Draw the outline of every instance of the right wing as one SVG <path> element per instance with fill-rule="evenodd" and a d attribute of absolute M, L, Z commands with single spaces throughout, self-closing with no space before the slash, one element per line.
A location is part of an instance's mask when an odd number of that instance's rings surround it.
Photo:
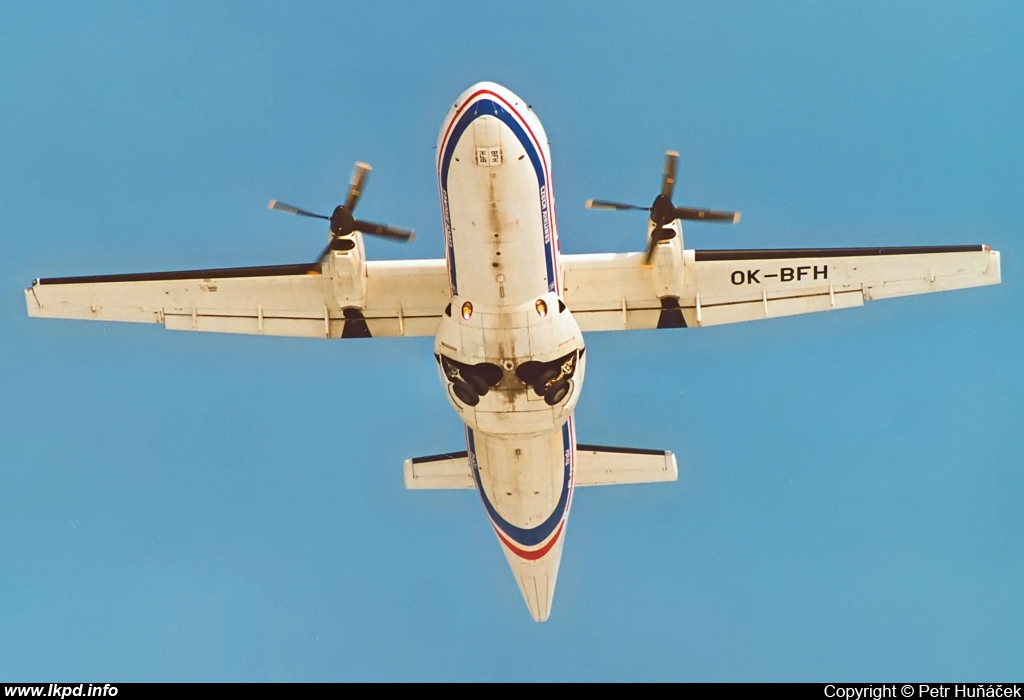
<path fill-rule="evenodd" d="M 340 267 L 347 260 L 337 255 L 337 269 L 333 260 L 294 265 L 38 279 L 25 292 L 29 316 L 40 317 L 159 323 L 167 329 L 269 335 L 328 338 L 435 335 L 443 309 L 450 299 L 445 260 L 369 261 L 363 267 Z"/>
<path fill-rule="evenodd" d="M 563 256 L 564 299 L 583 331 L 708 326 L 859 306 L 866 300 L 1000 284 L 1000 254 L 982 245 L 961 246 L 882 248 L 743 250 L 687 250 L 672 256 L 669 249 L 656 255 L 653 268 L 643 268 L 643 253 Z"/>

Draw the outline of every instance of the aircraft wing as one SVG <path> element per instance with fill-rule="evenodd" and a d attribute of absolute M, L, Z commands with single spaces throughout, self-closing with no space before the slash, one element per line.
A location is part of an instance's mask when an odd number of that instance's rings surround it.
<path fill-rule="evenodd" d="M 686 250 L 680 256 L 658 255 L 652 268 L 643 268 L 643 253 L 580 255 L 563 255 L 564 300 L 584 331 L 708 326 L 860 306 L 864 301 L 1000 283 L 1000 254 L 983 245 L 920 247 L 746 250 Z"/>
<path fill-rule="evenodd" d="M 304 337 L 335 338 L 382 336 L 435 336 L 439 319 L 450 297 L 445 260 L 371 261 L 365 263 L 365 274 L 346 277 L 336 274 L 329 258 L 321 263 L 80 277 L 41 278 L 25 291 L 29 316 L 40 317 L 161 323 L 166 329 Z"/>

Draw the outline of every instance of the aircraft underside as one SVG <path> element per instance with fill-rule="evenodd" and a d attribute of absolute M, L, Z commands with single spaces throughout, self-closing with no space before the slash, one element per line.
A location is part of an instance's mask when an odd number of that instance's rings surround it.
<path fill-rule="evenodd" d="M 677 464 L 671 451 L 577 444 L 572 415 L 581 394 L 587 366 L 584 332 L 686 329 L 857 307 L 866 301 L 1001 283 L 1000 254 L 984 245 L 758 250 L 686 250 L 680 221 L 737 223 L 738 213 L 676 206 L 673 202 L 677 155 L 668 152 L 660 192 L 649 207 L 591 199 L 591 208 L 648 211 L 645 252 L 560 255 L 548 140 L 533 110 L 509 90 L 492 83 L 478 83 L 459 96 L 443 124 L 436 149 L 445 259 L 366 261 L 363 235 L 410 241 L 414 232 L 356 218 L 355 212 L 371 167 L 358 162 L 345 201 L 327 216 L 272 200 L 272 210 L 330 221 L 328 244 L 315 262 L 285 265 L 38 279 L 24 293 L 29 316 L 152 323 L 174 330 L 320 338 L 435 337 L 434 354 L 443 390 L 465 425 L 466 450 L 408 459 L 404 467 L 405 486 L 411 489 L 475 489 L 534 620 L 549 617 L 575 487 L 676 480 Z"/>
<path fill-rule="evenodd" d="M 452 300 L 435 339 L 435 356 L 450 402 L 466 424 L 468 463 L 482 503 L 534 619 L 544 621 L 550 612 L 572 494 L 575 447 L 571 415 L 583 385 L 585 357 L 582 334 L 560 297 L 558 252 L 547 140 L 539 122 L 516 96 L 497 86 L 474 86 L 459 98 L 441 128 L 438 171 Z"/>

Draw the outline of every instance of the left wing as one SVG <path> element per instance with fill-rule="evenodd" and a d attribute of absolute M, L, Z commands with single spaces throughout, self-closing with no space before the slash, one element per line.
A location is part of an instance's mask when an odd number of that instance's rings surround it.
<path fill-rule="evenodd" d="M 370 261 L 351 260 L 340 253 L 329 255 L 321 262 L 293 265 L 38 279 L 25 292 L 29 316 L 40 317 L 159 323 L 167 329 L 303 337 L 336 338 L 383 336 L 433 336 L 450 295 L 444 260 Z"/>
<path fill-rule="evenodd" d="M 879 248 L 744 250 L 679 250 L 675 239 L 668 245 L 660 245 L 651 268 L 643 267 L 643 253 L 563 256 L 564 299 L 583 331 L 708 326 L 859 306 L 866 300 L 950 290 L 1000 283 L 1000 254 L 983 245 Z"/>

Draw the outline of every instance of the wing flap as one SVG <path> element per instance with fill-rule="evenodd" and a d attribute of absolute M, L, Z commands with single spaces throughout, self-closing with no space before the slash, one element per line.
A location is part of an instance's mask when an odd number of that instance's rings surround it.
<path fill-rule="evenodd" d="M 212 313 L 208 310 L 200 310 L 194 316 L 190 313 L 164 313 L 164 326 L 168 330 L 296 337 L 341 337 L 345 320 L 334 318 L 302 318 L 297 314 L 290 316 L 271 316 L 222 314 Z"/>
<path fill-rule="evenodd" d="M 692 317 L 694 326 L 710 326 L 772 318 L 861 306 L 864 300 L 863 294 L 859 291 L 833 292 L 825 290 L 813 294 L 789 296 L 776 298 L 763 295 L 761 299 L 754 301 L 732 302 L 702 305 L 699 314 L 696 307 L 683 309 L 684 317 Z"/>

